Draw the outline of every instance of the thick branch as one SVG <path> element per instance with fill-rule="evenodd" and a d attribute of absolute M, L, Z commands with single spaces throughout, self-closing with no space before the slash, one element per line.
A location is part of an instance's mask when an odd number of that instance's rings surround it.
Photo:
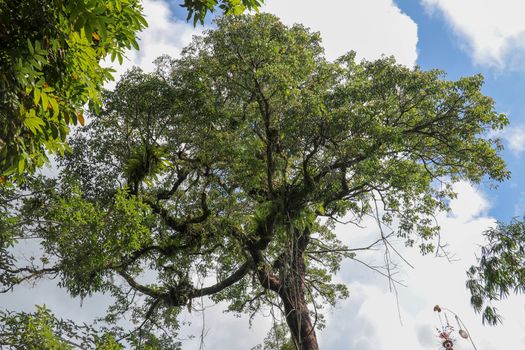
<path fill-rule="evenodd" d="M 190 300 L 196 298 L 216 294 L 236 283 L 249 273 L 253 264 L 251 260 L 248 260 L 227 278 L 211 286 L 199 289 L 196 289 L 191 286 L 188 281 L 183 281 L 177 285 L 170 288 L 168 292 L 162 294 L 161 297 L 167 305 L 178 306 L 190 305 Z"/>
<path fill-rule="evenodd" d="M 214 285 L 200 289 L 194 290 L 191 297 L 195 298 L 203 296 L 212 295 L 221 291 L 229 287 L 242 279 L 245 275 L 249 273 L 253 264 L 253 263 L 250 259 L 243 264 L 232 274 L 230 276 Z"/>
<path fill-rule="evenodd" d="M 158 204 L 146 199 L 143 199 L 144 203 L 148 204 L 156 214 L 160 215 L 164 220 L 169 227 L 174 230 L 180 232 L 185 232 L 190 224 L 202 223 L 208 218 L 211 212 L 207 205 L 206 198 L 207 198 L 206 193 L 203 192 L 201 195 L 201 201 L 200 201 L 202 212 L 200 215 L 195 216 L 191 216 L 185 220 L 180 220 L 171 216 L 167 210 L 163 208 Z"/>
<path fill-rule="evenodd" d="M 159 292 L 149 287 L 142 285 L 134 280 L 129 274 L 124 271 L 118 269 L 117 273 L 122 276 L 131 287 L 136 290 L 140 292 L 153 298 L 158 298 L 162 296 L 162 293 Z"/>
<path fill-rule="evenodd" d="M 158 200 L 169 199 L 178 189 L 182 183 L 187 178 L 188 174 L 188 173 L 183 171 L 181 172 L 180 172 L 178 177 L 172 187 L 169 191 L 163 191 L 158 193 L 157 198 Z"/>
<path fill-rule="evenodd" d="M 0 268 L 0 270 L 4 271 L 11 276 L 5 278 L 4 276 L 0 276 L 4 282 L 7 282 L 4 289 L 0 289 L 0 293 L 5 293 L 13 289 L 14 286 L 20 284 L 25 281 L 28 281 L 32 279 L 36 279 L 41 278 L 46 275 L 58 274 L 58 267 L 44 268 L 39 269 L 30 267 L 25 267 L 21 268 L 12 269 L 6 268 Z M 19 274 L 23 274 L 27 273 L 26 275 L 16 276 Z"/>

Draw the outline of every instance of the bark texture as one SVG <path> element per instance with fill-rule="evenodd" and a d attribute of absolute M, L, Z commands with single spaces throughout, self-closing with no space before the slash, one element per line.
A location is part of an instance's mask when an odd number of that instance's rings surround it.
<path fill-rule="evenodd" d="M 283 303 L 287 323 L 291 332 L 292 337 L 298 350 L 319 350 L 314 325 L 311 318 L 306 297 L 306 287 L 305 283 L 306 267 L 304 256 L 305 251 L 309 241 L 309 234 L 308 230 L 298 231 L 293 229 L 293 240 L 290 245 L 290 248 L 285 256 L 281 269 L 281 288 L 278 293 Z"/>

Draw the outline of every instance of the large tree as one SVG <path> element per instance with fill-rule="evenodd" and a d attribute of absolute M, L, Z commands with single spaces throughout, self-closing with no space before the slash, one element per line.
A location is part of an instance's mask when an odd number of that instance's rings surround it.
<path fill-rule="evenodd" d="M 448 200 L 454 195 L 451 184 L 459 180 L 505 179 L 508 174 L 498 152 L 501 145 L 488 132 L 504 127 L 508 119 L 494 110 L 494 101 L 480 92 L 482 77 L 476 76 L 447 81 L 441 71 L 412 69 L 396 64 L 392 58 L 357 62 L 352 52 L 331 63 L 325 59 L 319 36 L 298 24 L 288 28 L 272 15 L 261 15 L 219 19 L 217 28 L 194 40 L 178 60 L 159 58 L 157 71 L 148 75 L 135 68 L 123 77 L 113 92 L 106 93 L 102 111 L 71 140 L 73 153 L 61 160 L 60 180 L 34 178 L 26 184 L 23 193 L 3 191 L 4 202 L 18 198 L 3 215 L 1 223 L 3 242 L 14 244 L 17 239 L 36 237 L 42 246 L 42 258 L 25 267 L 3 246 L 1 280 L 7 289 L 24 280 L 52 275 L 73 295 L 86 296 L 96 292 L 111 293 L 116 300 L 106 319 L 116 323 L 121 316 L 131 311 L 138 326 L 129 338 L 166 342 L 176 334 L 178 314 L 192 307 L 192 300 L 206 296 L 215 302 L 226 301 L 231 311 L 254 313 L 271 305 L 280 307 L 296 349 L 318 349 L 315 327 L 321 324 L 319 308 L 348 295 L 345 286 L 331 282 L 344 257 L 355 258 L 360 247 L 345 247 L 332 231 L 335 223 L 342 220 L 358 223 L 366 215 L 374 215 L 380 224 L 395 224 L 396 230 L 390 233 L 379 230 L 377 242 L 387 245 L 389 237 L 401 237 L 409 246 L 416 245 L 424 253 L 432 251 L 439 228 L 433 218 L 436 211 L 446 209 Z M 169 332 L 160 335 L 155 330 L 159 325 Z"/>
<path fill-rule="evenodd" d="M 525 223 L 515 218 L 508 224 L 500 222 L 496 226 L 489 229 L 484 233 L 487 243 L 481 249 L 481 253 L 478 259 L 478 264 L 470 268 L 467 272 L 468 277 L 467 286 L 471 293 L 471 303 L 475 310 L 482 313 L 482 322 L 495 325 L 503 320 L 495 305 L 499 301 L 506 298 L 512 293 L 521 294 L 525 293 Z"/>

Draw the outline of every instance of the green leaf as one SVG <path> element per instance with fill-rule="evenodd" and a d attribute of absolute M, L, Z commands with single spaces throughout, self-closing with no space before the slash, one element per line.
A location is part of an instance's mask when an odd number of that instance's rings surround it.
<path fill-rule="evenodd" d="M 40 100 L 40 89 L 38 89 L 35 85 L 34 90 L 34 104 L 37 105 L 38 105 L 38 104 Z"/>
<path fill-rule="evenodd" d="M 51 105 L 54 113 L 53 117 L 54 117 L 58 116 L 59 112 L 59 107 L 58 103 L 55 98 L 51 98 L 50 97 L 49 102 Z"/>
<path fill-rule="evenodd" d="M 41 94 L 42 106 L 44 111 L 47 110 L 48 106 L 48 101 L 49 103 L 48 96 L 45 92 L 42 91 Z"/>
<path fill-rule="evenodd" d="M 139 46 L 137 40 L 135 38 L 131 38 L 130 40 L 132 45 L 135 50 L 139 50 Z"/>
<path fill-rule="evenodd" d="M 34 55 L 35 52 L 32 44 L 29 38 L 28 37 L 27 42 L 29 51 L 31 55 Z"/>
<path fill-rule="evenodd" d="M 26 161 L 25 163 L 25 158 L 20 158 L 18 162 L 18 173 L 21 174 L 24 172 Z"/>
<path fill-rule="evenodd" d="M 35 114 L 35 112 L 32 108 L 25 117 L 23 124 L 30 129 L 32 133 L 36 135 L 37 133 L 42 132 L 44 125 L 45 127 L 45 122 Z"/>

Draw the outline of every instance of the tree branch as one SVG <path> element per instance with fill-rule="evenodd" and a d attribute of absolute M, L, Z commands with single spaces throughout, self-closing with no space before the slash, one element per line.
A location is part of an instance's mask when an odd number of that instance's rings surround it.
<path fill-rule="evenodd" d="M 253 266 L 251 258 L 241 265 L 235 272 L 225 279 L 211 286 L 199 289 L 193 290 L 191 297 L 194 298 L 210 295 L 217 293 L 229 287 L 239 281 L 245 276 L 246 276 Z"/>

